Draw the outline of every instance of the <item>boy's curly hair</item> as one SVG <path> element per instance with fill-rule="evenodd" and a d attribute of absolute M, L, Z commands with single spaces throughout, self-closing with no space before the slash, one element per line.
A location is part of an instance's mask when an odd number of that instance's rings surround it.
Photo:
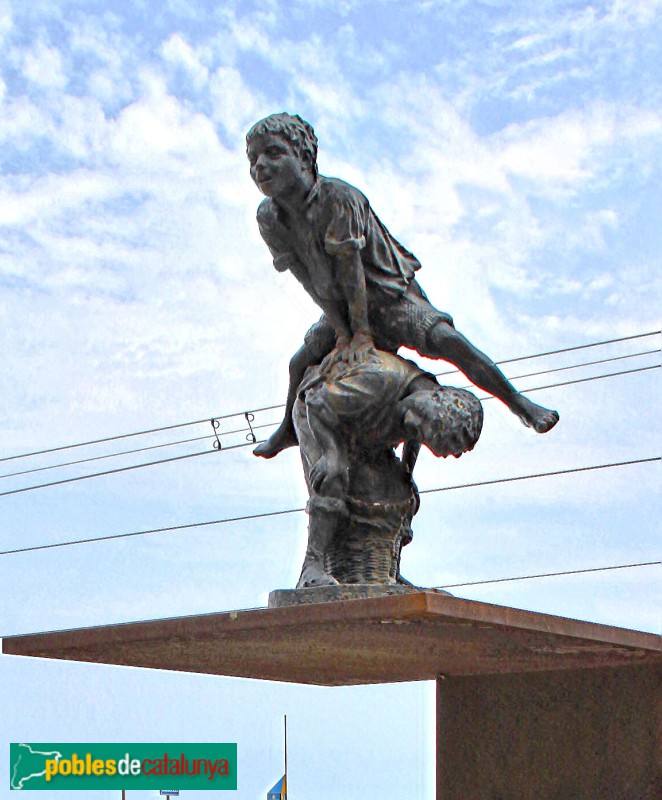
<path fill-rule="evenodd" d="M 317 166 L 316 161 L 317 157 L 318 141 L 312 126 L 298 115 L 293 115 L 283 112 L 268 116 L 254 124 L 246 135 L 246 142 L 247 148 L 254 136 L 269 134 L 280 136 L 291 144 L 297 156 L 303 160 L 307 156 L 315 176 L 317 176 Z"/>

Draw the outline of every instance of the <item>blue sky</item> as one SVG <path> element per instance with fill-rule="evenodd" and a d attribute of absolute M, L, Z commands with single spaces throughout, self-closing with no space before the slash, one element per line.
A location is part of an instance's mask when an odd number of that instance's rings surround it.
<path fill-rule="evenodd" d="M 248 177 L 243 135 L 253 122 L 273 111 L 297 112 L 313 123 L 320 141 L 319 170 L 347 179 L 365 192 L 385 225 L 424 263 L 419 280 L 435 305 L 453 314 L 457 327 L 498 360 L 658 330 L 662 133 L 661 75 L 662 3 L 657 0 L 428 2 L 292 0 L 212 2 L 189 0 L 0 0 L 0 349 L 0 457 L 268 406 L 284 398 L 288 359 L 319 312 L 291 276 L 275 273 L 253 217 L 261 196 Z M 433 797 L 433 685 L 324 689 L 2 657 L 0 663 L 0 797 L 6 797 L 9 741 L 238 741 L 241 799 L 262 798 L 280 772 L 282 714 L 289 715 L 291 797 L 364 799 L 389 794 L 424 800 Z M 263 606 L 271 589 L 294 586 L 305 544 L 305 516 L 297 515 L 0 557 L 0 635 Z M 425 586 L 659 559 L 659 464 L 641 465 L 425 496 L 402 572 Z M 0 498 L 0 550 L 302 507 L 306 494 L 296 451 L 259 462 L 244 448 Z M 416 480 L 427 488 L 657 456 L 659 376 L 655 370 L 535 392 L 534 398 L 561 411 L 559 427 L 542 438 L 523 428 L 495 401 L 485 402 L 485 431 L 475 452 L 451 464 L 423 455 Z M 457 589 L 461 597 L 645 630 L 660 631 L 658 567 Z M 0 464 L 2 474 L 210 433 L 204 426 Z M 2 491 L 211 447 L 208 441 L 0 480 Z M 508 365 L 511 376 L 660 348 L 658 336 Z M 654 354 L 520 381 L 522 388 L 660 363 Z M 255 415 L 259 425 L 277 420 L 278 410 Z M 224 444 L 243 443 L 244 431 L 223 436 Z M 242 416 L 224 422 L 223 432 L 241 428 Z"/>

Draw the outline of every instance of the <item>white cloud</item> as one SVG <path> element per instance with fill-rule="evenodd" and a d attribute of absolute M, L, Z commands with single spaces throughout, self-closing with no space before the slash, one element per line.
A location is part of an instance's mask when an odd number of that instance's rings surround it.
<path fill-rule="evenodd" d="M 508 49 L 515 50 L 520 50 L 527 51 L 533 49 L 547 40 L 542 32 L 536 32 L 536 33 L 524 35 L 516 39 L 513 43 L 508 46 Z"/>
<path fill-rule="evenodd" d="M 167 10 L 175 15 L 187 17 L 194 19 L 198 19 L 198 9 L 196 8 L 196 4 L 188 0 L 167 0 Z"/>
<path fill-rule="evenodd" d="M 616 27 L 629 24 L 633 25 L 642 26 L 648 25 L 658 18 L 657 15 L 662 8 L 662 4 L 661 0 L 614 0 L 608 12 L 605 16 L 606 21 Z"/>
<path fill-rule="evenodd" d="M 7 35 L 13 26 L 11 7 L 9 0 L 0 0 L 0 47 L 3 47 Z"/>
<path fill-rule="evenodd" d="M 27 148 L 38 134 L 48 134 L 52 128 L 52 124 L 46 112 L 26 98 L 22 97 L 15 99 L 5 94 L 0 121 L 0 140 L 21 150 Z"/>
<path fill-rule="evenodd" d="M 23 54 L 22 61 L 22 71 L 26 78 L 41 87 L 52 90 L 64 88 L 68 81 L 64 68 L 62 55 L 59 49 L 47 45 L 42 41 L 38 41 L 32 49 Z"/>
<path fill-rule="evenodd" d="M 250 90 L 238 69 L 233 67 L 221 66 L 213 73 L 210 83 L 210 94 L 213 105 L 213 116 L 215 121 L 222 126 L 234 141 L 243 148 L 243 137 L 252 123 L 256 121 L 259 114 L 258 110 L 264 102 L 255 91 Z"/>
<path fill-rule="evenodd" d="M 121 110 L 114 127 L 110 143 L 110 150 L 115 158 L 129 161 L 150 172 L 163 168 L 162 160 L 165 155 L 190 161 L 192 153 L 213 153 L 222 160 L 223 154 L 211 122 L 208 117 L 185 106 L 168 93 L 163 79 L 156 73 L 149 69 L 141 72 L 142 98 Z"/>
<path fill-rule="evenodd" d="M 43 222 L 51 215 L 64 213 L 71 209 L 82 207 L 88 202 L 106 197 L 110 186 L 115 191 L 120 190 L 115 181 L 99 173 L 86 170 L 81 170 L 65 176 L 49 176 L 32 181 L 22 178 L 7 180 L 2 188 L 0 207 L 0 224 L 7 226 L 28 227 L 39 220 Z"/>
<path fill-rule="evenodd" d="M 93 96 L 103 103 L 108 103 L 115 106 L 131 99 L 131 82 L 134 74 L 137 56 L 133 43 L 116 30 L 117 22 L 112 15 L 107 13 L 101 17 L 92 16 L 84 17 L 70 26 L 69 46 L 74 56 L 83 56 L 98 65 L 87 73 L 87 83 Z"/>
<path fill-rule="evenodd" d="M 536 183 L 539 190 L 551 185 L 566 184 L 572 185 L 590 176 L 587 160 L 591 147 L 598 143 L 589 130 L 584 115 L 571 113 L 558 118 L 545 120 L 536 120 L 523 126 L 512 126 L 500 135 L 501 147 L 498 155 L 501 166 L 506 172 L 529 178 Z M 602 141 L 607 135 L 603 127 Z"/>
<path fill-rule="evenodd" d="M 163 43 L 161 50 L 162 54 L 166 61 L 181 67 L 189 75 L 194 86 L 199 91 L 209 79 L 209 70 L 202 61 L 199 53 L 183 38 L 181 34 L 176 33 Z"/>
<path fill-rule="evenodd" d="M 605 157 L 608 148 L 636 147 L 640 139 L 659 133 L 662 129 L 662 117 L 636 107 L 618 108 L 613 104 L 597 103 L 585 111 L 570 110 L 551 118 L 539 118 L 521 125 L 512 125 L 493 137 L 494 153 L 500 168 L 508 174 L 514 174 L 528 179 L 536 184 L 535 191 L 539 193 L 554 192 L 560 189 L 578 190 L 583 183 L 608 168 L 611 161 Z"/>

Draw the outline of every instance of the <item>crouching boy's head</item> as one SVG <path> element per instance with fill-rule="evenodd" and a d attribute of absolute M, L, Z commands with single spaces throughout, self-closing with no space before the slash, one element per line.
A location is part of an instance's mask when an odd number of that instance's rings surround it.
<path fill-rule="evenodd" d="M 471 393 L 465 390 L 448 387 L 415 392 L 401 402 L 401 409 L 404 413 L 403 422 L 408 438 L 425 444 L 436 456 L 441 457 L 452 455 L 458 457 L 474 447 L 481 433 L 483 420 L 483 409 L 477 398 Z"/>

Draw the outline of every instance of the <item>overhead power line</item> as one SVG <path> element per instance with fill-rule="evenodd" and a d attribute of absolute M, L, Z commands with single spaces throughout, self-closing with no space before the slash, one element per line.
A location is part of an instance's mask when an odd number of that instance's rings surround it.
<path fill-rule="evenodd" d="M 188 459 L 204 455 L 209 455 L 216 452 L 215 450 L 207 450 L 158 460 L 139 464 L 126 466 L 89 474 L 16 489 L 0 492 L 0 497 L 13 495 L 44 488 L 47 488 L 84 480 L 116 474 L 146 467 Z M 245 446 L 242 444 L 223 448 L 227 450 Z"/>
<path fill-rule="evenodd" d="M 234 523 L 303 512 L 304 507 L 234 517 L 208 521 L 156 528 L 146 530 L 81 539 L 49 544 L 21 548 L 5 551 L 0 551 L 0 556 L 12 555 L 43 550 L 55 549 L 65 547 L 134 537 L 139 536 L 199 528 L 215 525 Z"/>
<path fill-rule="evenodd" d="M 4 497 L 99 477 L 109 476 L 139 469 L 215 453 L 229 451 L 256 444 L 263 440 L 224 446 L 219 450 L 214 449 L 181 455 L 102 471 L 79 476 L 72 477 L 0 492 L 0 497 Z M 551 384 L 539 387 L 535 387 L 525 390 L 527 394 L 538 390 L 554 388 L 636 373 L 660 368 L 659 364 L 634 369 Z M 278 423 L 269 423 L 251 427 L 254 429 L 269 427 Z M 483 401 L 493 399 L 490 395 L 479 398 Z M 243 429 L 232 433 L 243 432 L 249 428 Z M 220 432 L 220 436 L 227 435 Z"/>
<path fill-rule="evenodd" d="M 9 456 L 0 457 L 0 462 L 8 461 L 52 453 L 65 450 L 94 445 L 145 435 L 153 434 L 190 426 L 209 423 L 211 417 L 181 423 L 177 423 L 128 433 L 109 436 L 66 445 L 62 445 Z M 495 363 L 500 365 L 570 352 L 649 337 L 662 333 L 660 330 L 631 335 L 528 355 L 501 360 Z M 256 413 L 283 408 L 283 403 L 250 409 L 251 413 Z M 220 415 L 215 415 L 213 419 L 219 420 L 246 415 L 244 410 Z M 449 371 L 438 373 L 437 376 L 447 375 L 456 373 L 459 371 L 455 369 Z"/>
<path fill-rule="evenodd" d="M 212 419 L 219 420 L 245 416 L 246 412 L 240 411 L 186 422 L 173 424 L 140 431 L 117 435 L 66 445 L 59 446 L 0 458 L 0 462 L 9 461 L 71 449 L 105 443 L 118 440 L 157 433 L 200 424 L 209 424 Z M 251 410 L 251 414 L 283 407 L 281 404 Z"/>
<path fill-rule="evenodd" d="M 558 476 L 573 473 L 577 473 L 609 468 L 618 467 L 629 466 L 637 464 L 649 463 L 661 461 L 661 456 L 652 457 L 583 467 L 577 467 L 553 471 L 538 473 L 527 474 L 529 475 L 493 479 L 430 489 L 420 490 L 418 494 L 434 493 L 458 489 L 473 488 L 481 486 L 494 485 L 537 478 Z"/>
<path fill-rule="evenodd" d="M 288 509 L 207 521 L 156 528 L 146 530 L 73 540 L 49 544 L 31 546 L 4 551 L 0 551 L 0 556 L 14 555 L 24 553 L 133 537 L 161 533 L 171 532 L 189 529 L 254 520 L 268 517 L 279 516 L 303 512 L 305 508 L 292 508 Z M 536 478 L 551 477 L 576 473 L 662 461 L 662 457 L 657 456 L 626 461 L 572 468 L 528 475 L 507 477 L 429 489 L 420 490 L 420 494 L 433 493 L 513 482 Z"/>
<path fill-rule="evenodd" d="M 595 360 L 541 370 L 534 372 L 511 376 L 507 376 L 509 381 L 513 381 L 545 375 L 553 373 L 561 372 L 625 360 L 662 353 L 662 349 L 657 348 L 649 350 L 602 359 Z"/>
<path fill-rule="evenodd" d="M 652 365 L 649 366 L 598 375 L 585 378 L 580 378 L 556 383 L 533 387 L 522 390 L 522 393 L 527 394 L 537 391 L 583 383 L 590 382 L 607 378 L 616 377 L 654 370 L 661 368 L 661 365 Z M 493 399 L 493 396 L 489 395 L 486 397 L 482 397 L 481 400 L 489 399 Z"/>
<path fill-rule="evenodd" d="M 526 356 L 511 358 L 502 360 L 495 362 L 500 366 L 510 363 L 527 360 L 581 350 L 627 341 L 654 336 L 662 334 L 662 329 L 654 331 L 590 343 L 538 353 Z M 452 374 L 459 371 L 455 369 L 447 372 L 437 373 L 437 377 L 443 375 Z"/>
<path fill-rule="evenodd" d="M 200 436 L 182 439 L 126 450 L 122 450 L 95 456 L 7 473 L 0 475 L 0 480 L 62 468 L 140 453 L 199 441 L 216 439 L 213 433 Z M 636 358 L 656 354 L 662 352 L 660 348 L 645 351 L 558 367 L 511 377 L 510 380 L 517 380 L 549 374 Z M 219 436 L 227 436 L 247 432 L 250 428 L 244 427 L 226 431 L 218 431 Z M 253 430 L 272 427 L 278 423 L 271 422 L 251 425 Z M 469 385 L 462 388 L 473 388 Z"/>
<path fill-rule="evenodd" d="M 467 587 L 507 582 L 555 577 L 590 573 L 657 566 L 662 565 L 662 561 L 650 561 L 630 564 L 614 565 L 556 572 L 543 573 L 532 575 L 509 577 L 483 580 L 432 587 L 414 587 L 424 591 L 431 589 L 443 589 Z M 263 610 L 268 607 L 262 606 L 244 610 Z M 9 638 L 11 634 L 7 635 L 0 635 L 0 639 Z"/>
<path fill-rule="evenodd" d="M 582 383 L 590 382 L 607 378 L 615 377 L 649 371 L 651 370 L 660 369 L 662 365 L 651 365 L 642 367 L 594 376 L 566 381 L 523 389 L 520 393 L 529 394 L 537 391 L 567 386 Z M 486 400 L 497 399 L 492 395 L 483 395 L 479 398 L 482 403 Z M 475 389 L 477 388 L 470 384 L 459 388 L 470 389 Z"/>
<path fill-rule="evenodd" d="M 0 479 L 4 479 L 56 469 L 120 457 L 158 449 L 190 443 L 208 439 L 214 439 L 213 433 L 208 435 L 195 437 L 138 448 L 84 458 L 66 462 L 28 469 L 0 475 Z"/>
<path fill-rule="evenodd" d="M 278 423 L 272 423 L 252 424 L 251 428 L 244 427 L 228 431 L 219 431 L 215 434 L 210 434 L 127 450 L 65 462 L 0 475 L 0 479 L 4 479 L 39 472 L 119 457 L 159 449 L 206 440 L 215 440 L 216 436 L 223 437 L 239 433 L 245 433 L 251 430 L 256 430 L 274 426 Z M 224 446 L 219 449 L 223 451 L 235 448 L 228 446 Z M 254 444 L 252 440 L 246 444 Z"/>
<path fill-rule="evenodd" d="M 131 433 L 121 434 L 111 436 L 67 445 L 63 445 L 45 449 L 0 458 L 0 462 L 13 460 L 51 453 L 71 449 L 114 441 L 144 435 L 156 433 L 205 422 L 209 422 L 207 418 L 190 422 L 174 424 Z M 239 414 L 234 414 L 229 416 L 235 416 Z"/>
<path fill-rule="evenodd" d="M 639 563 L 597 567 L 556 572 L 543 573 L 530 575 L 483 580 L 461 583 L 449 584 L 433 587 L 437 589 L 445 589 L 474 586 L 507 582 L 555 577 L 599 572 L 606 571 L 662 565 L 662 561 L 651 561 Z"/>

